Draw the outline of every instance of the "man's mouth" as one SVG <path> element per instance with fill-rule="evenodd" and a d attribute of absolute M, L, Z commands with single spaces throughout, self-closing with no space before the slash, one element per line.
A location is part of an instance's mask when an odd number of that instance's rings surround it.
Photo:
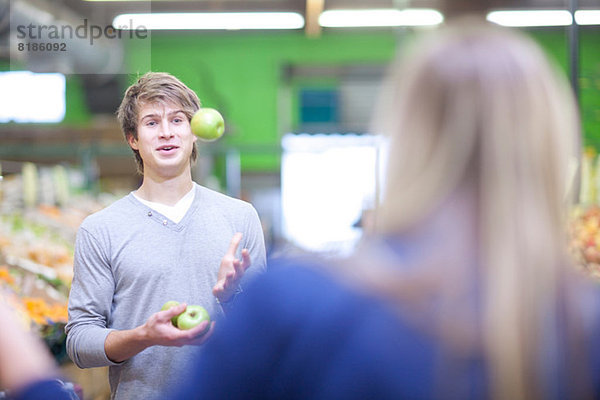
<path fill-rule="evenodd" d="M 157 148 L 158 151 L 162 151 L 167 152 L 172 151 L 180 147 L 172 145 L 165 145 L 163 146 L 159 146 L 161 147 Z"/>

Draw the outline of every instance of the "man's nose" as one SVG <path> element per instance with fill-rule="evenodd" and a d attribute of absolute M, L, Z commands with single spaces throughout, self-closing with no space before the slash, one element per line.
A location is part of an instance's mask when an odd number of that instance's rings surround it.
<path fill-rule="evenodd" d="M 169 138 L 173 136 L 174 135 L 170 132 L 170 128 L 168 122 L 169 121 L 162 121 L 160 125 L 160 127 L 159 134 L 161 138 Z"/>

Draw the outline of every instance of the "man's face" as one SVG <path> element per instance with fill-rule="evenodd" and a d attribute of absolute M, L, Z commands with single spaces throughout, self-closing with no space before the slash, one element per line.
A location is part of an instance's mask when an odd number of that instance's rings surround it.
<path fill-rule="evenodd" d="M 188 119 L 179 106 L 172 104 L 149 103 L 141 105 L 138 120 L 138 138 L 129 137 L 128 141 L 131 147 L 139 152 L 144 164 L 144 176 L 148 176 L 163 179 L 173 178 L 189 171 L 190 165 L 190 158 L 194 143 L 198 139 L 192 133 Z"/>

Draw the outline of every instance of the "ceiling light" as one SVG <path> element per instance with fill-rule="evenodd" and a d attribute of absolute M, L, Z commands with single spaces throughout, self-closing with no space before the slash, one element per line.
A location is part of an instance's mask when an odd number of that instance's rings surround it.
<path fill-rule="evenodd" d="M 427 26 L 440 24 L 444 19 L 442 14 L 436 10 L 432 9 L 407 9 L 403 10 L 393 9 L 356 9 L 354 10 L 328 10 L 323 12 L 319 18 L 319 24 L 324 27 L 382 27 L 405 26 Z"/>
<path fill-rule="evenodd" d="M 487 14 L 487 20 L 502 26 L 515 27 L 557 26 L 567 26 L 572 24 L 573 19 L 570 12 L 566 10 L 523 10 L 519 11 L 494 11 Z"/>
<path fill-rule="evenodd" d="M 578 25 L 600 25 L 600 10 L 579 10 L 575 12 L 575 20 Z"/>
<path fill-rule="evenodd" d="M 122 14 L 117 16 L 113 21 L 113 26 L 118 29 L 139 29 L 144 28 L 150 30 L 230 30 L 253 29 L 301 29 L 304 25 L 304 19 L 300 14 L 291 12 L 230 12 L 228 13 L 154 13 Z"/>

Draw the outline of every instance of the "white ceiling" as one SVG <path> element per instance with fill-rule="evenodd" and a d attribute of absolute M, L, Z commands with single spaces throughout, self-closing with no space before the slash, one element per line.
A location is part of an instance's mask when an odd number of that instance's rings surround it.
<path fill-rule="evenodd" d="M 51 2 L 54 7 L 71 10 L 100 24 L 110 24 L 116 15 L 127 12 L 193 12 L 206 11 L 210 12 L 229 11 L 294 11 L 305 14 L 309 0 L 167 0 L 141 1 L 95 1 L 73 0 L 56 0 Z M 572 0 L 324 0 L 323 9 L 372 8 L 435 8 L 441 11 L 447 16 L 458 13 L 473 11 L 488 11 L 492 9 L 512 8 L 533 9 L 568 8 Z M 580 8 L 600 8 L 600 0 L 577 0 Z"/>

